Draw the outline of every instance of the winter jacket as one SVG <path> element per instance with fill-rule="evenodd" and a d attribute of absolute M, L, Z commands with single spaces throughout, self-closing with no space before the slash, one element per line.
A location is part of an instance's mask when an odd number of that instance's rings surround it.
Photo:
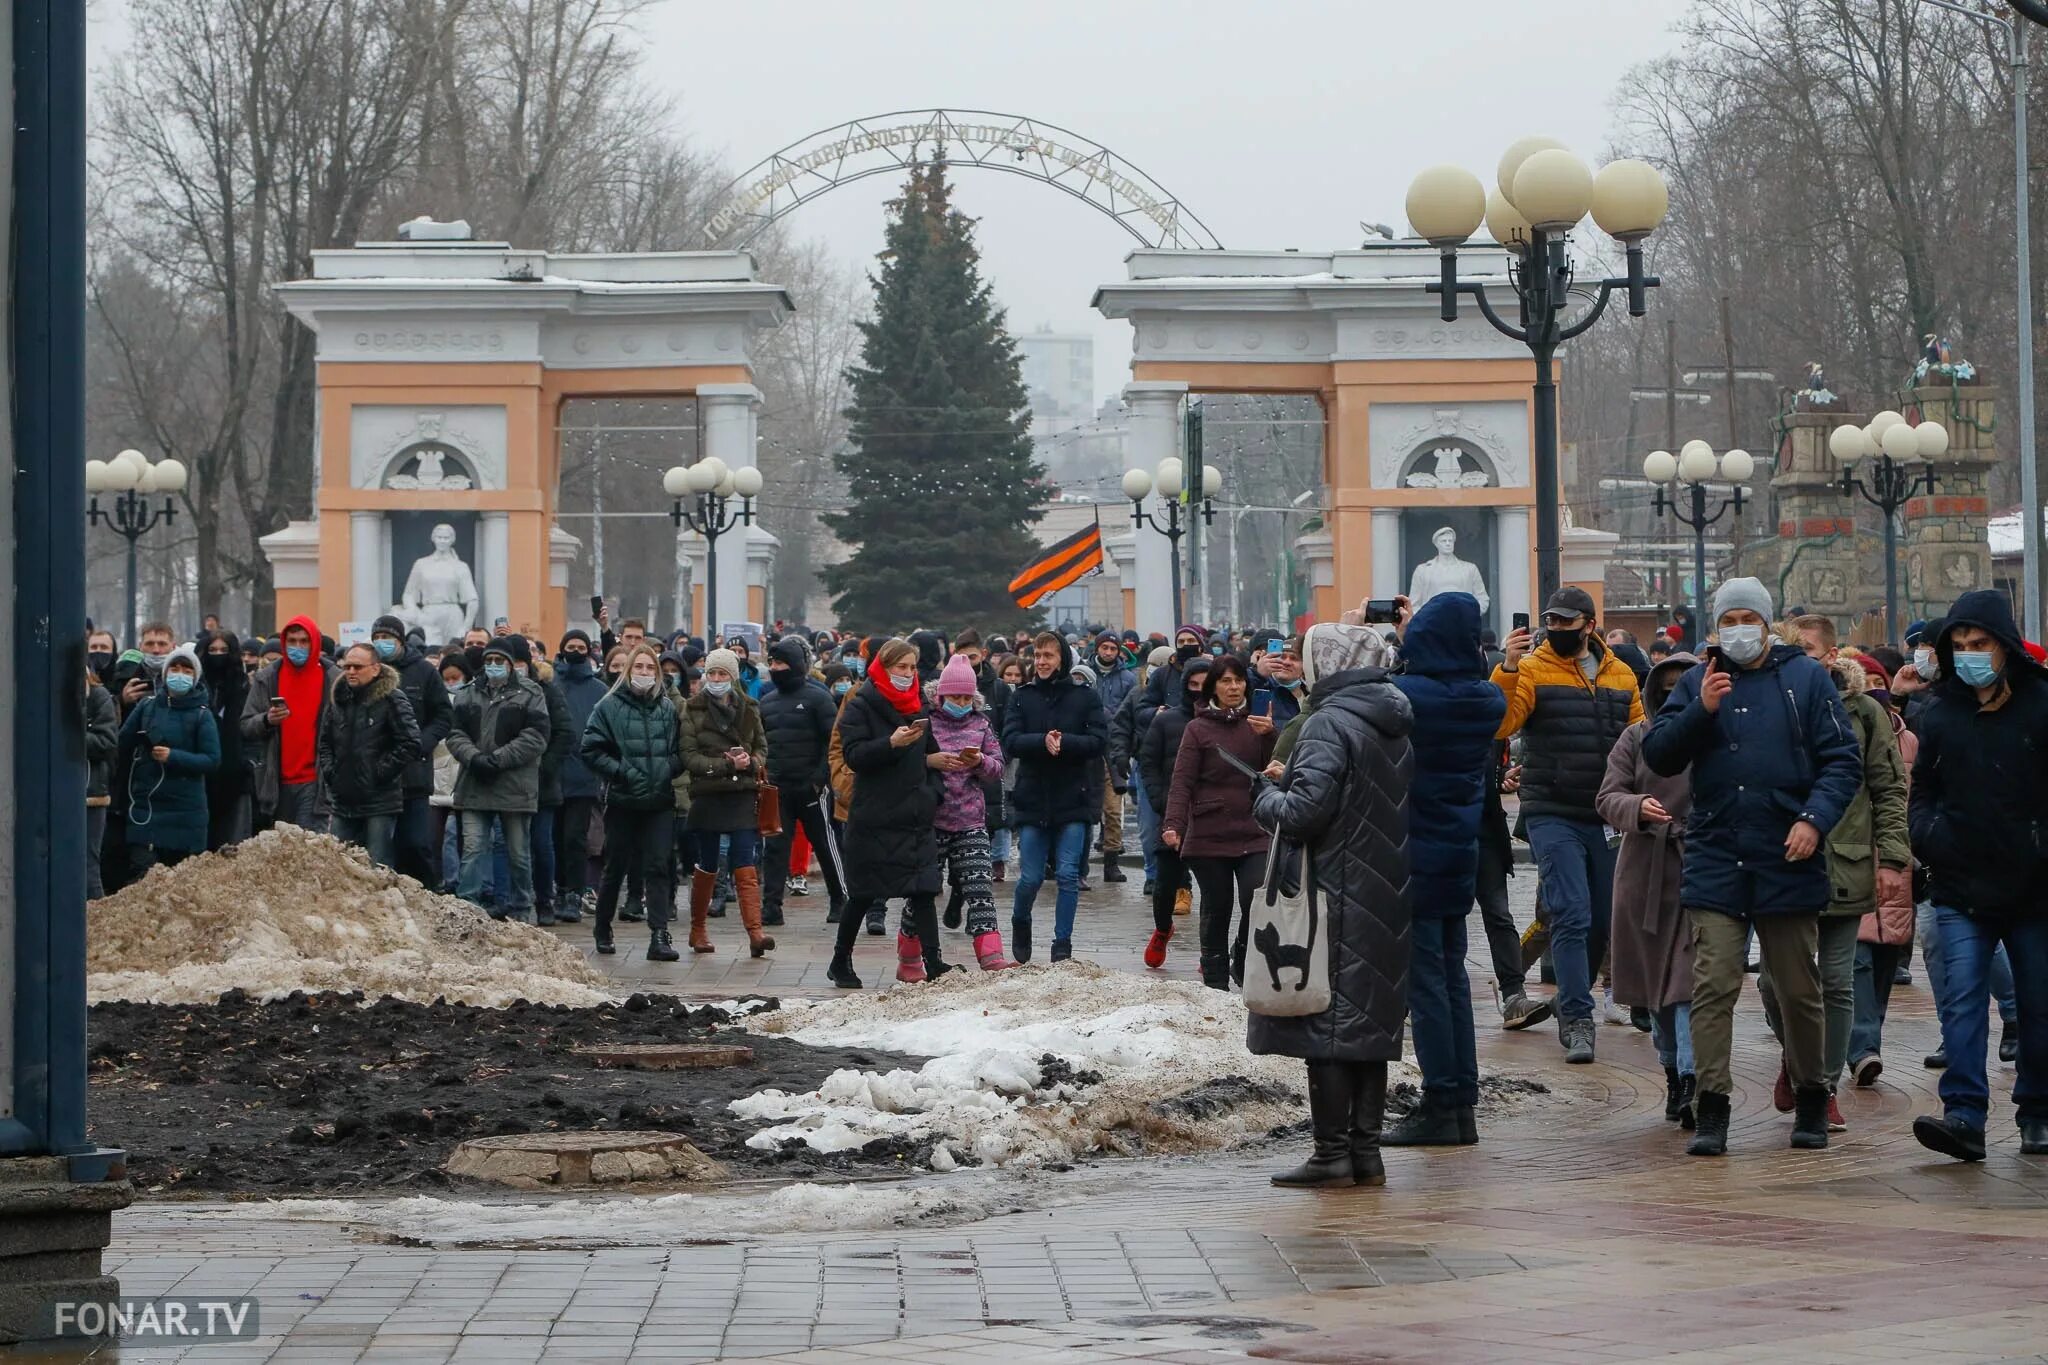
<path fill-rule="evenodd" d="M 453 696 L 453 723 L 447 743 L 450 752 L 463 767 L 454 792 L 454 808 L 464 810 L 534 813 L 539 809 L 540 763 L 550 741 L 550 718 L 547 701 L 540 684 L 514 671 L 499 683 L 482 678 L 458 690 Z"/>
<path fill-rule="evenodd" d="M 1504 664 L 1493 672 L 1492 679 L 1507 698 L 1507 712 L 1497 733 L 1503 740 L 1521 732 L 1524 738 L 1520 806 L 1524 816 L 1557 815 L 1588 821 L 1596 820 L 1595 803 L 1611 748 L 1626 726 L 1644 719 L 1635 674 L 1599 641 L 1589 639 L 1585 646 L 1599 662 L 1590 681 L 1581 666 L 1583 657 L 1561 658 L 1547 640 L 1521 659 L 1517 671 L 1509 672 Z"/>
<path fill-rule="evenodd" d="M 214 635 L 204 632 L 197 646 L 200 656 L 201 676 L 208 693 L 208 709 L 213 716 L 221 749 L 220 762 L 207 781 L 209 813 L 229 811 L 254 789 L 254 776 L 245 757 L 241 721 L 251 680 L 242 663 L 239 640 L 230 632 L 221 632 L 217 635 L 230 647 L 225 658 L 207 653 Z"/>
<path fill-rule="evenodd" d="M 769 779 L 786 793 L 786 800 L 796 805 L 804 804 L 830 782 L 829 750 L 837 710 L 834 699 L 822 684 L 804 677 L 799 686 L 786 690 L 771 684 L 759 703 L 760 720 L 766 737 Z"/>
<path fill-rule="evenodd" d="M 1108 742 L 1108 761 L 1112 772 L 1127 773 L 1139 757 L 1143 735 L 1138 726 L 1139 709 L 1147 690 L 1144 685 L 1134 685 L 1109 719 Z"/>
<path fill-rule="evenodd" d="M 1221 756 L 1227 753 L 1257 774 L 1270 760 L 1277 732 L 1257 733 L 1251 727 L 1248 707 L 1225 711 L 1211 704 L 1198 708 L 1186 726 L 1175 762 L 1162 821 L 1162 832 L 1170 830 L 1180 835 L 1180 856 L 1231 858 L 1264 851 L 1269 841 L 1252 811 L 1252 779 Z"/>
<path fill-rule="evenodd" d="M 1018 774 L 1009 798 L 1011 824 L 1015 827 L 1092 823 L 1100 818 L 1100 780 L 1107 749 L 1107 719 L 1093 690 L 1074 683 L 1069 676 L 1073 663 L 1071 651 L 1063 642 L 1060 670 L 1051 680 L 1033 680 L 1014 690 L 1001 739 L 1005 755 L 1018 764 Z M 1056 730 L 1062 733 L 1061 751 L 1054 755 L 1046 749 L 1046 735 Z"/>
<path fill-rule="evenodd" d="M 1400 1058 L 1410 952 L 1410 922 L 1407 794 L 1413 774 L 1410 704 L 1380 668 L 1368 667 L 1341 671 L 1316 681 L 1283 787 L 1262 778 L 1253 805 L 1260 824 L 1306 846 L 1330 949 L 1332 1005 L 1318 1014 L 1293 1017 L 1250 1016 L 1247 1034 L 1249 1051 L 1318 1060 L 1389 1061 Z"/>
<path fill-rule="evenodd" d="M 1829 665 L 1858 744 L 1862 779 L 1856 794 L 1827 838 L 1827 857 L 1832 896 L 1827 914 L 1873 914 L 1877 907 L 1877 873 L 1879 866 L 1901 871 L 1911 868 L 1906 776 L 1888 710 L 1863 692 L 1864 671 L 1854 661 Z"/>
<path fill-rule="evenodd" d="M 676 796 L 672 785 L 683 770 L 680 715 L 672 694 L 663 687 L 644 697 L 626 685 L 604 695 L 594 708 L 579 741 L 580 764 L 602 784 L 607 807 L 638 810 L 658 810 L 672 807 Z"/>
<path fill-rule="evenodd" d="M 1913 889 L 1914 877 L 1910 876 L 1888 889 L 1880 883 L 1876 908 L 1860 922 L 1858 934 L 1859 942 L 1897 946 L 1908 944 L 1914 940 L 1917 923 L 1917 910 Z M 1910 775 L 1917 756 L 1918 739 L 1897 713 L 1885 708 L 1904 774 L 1907 808 L 1910 813 Z"/>
<path fill-rule="evenodd" d="M 1152 810 L 1163 813 L 1167 808 L 1172 781 L 1184 734 L 1200 698 L 1183 692 L 1183 705 L 1162 708 L 1156 712 L 1140 744 L 1138 760 L 1139 776 Z"/>
<path fill-rule="evenodd" d="M 956 832 L 986 828 L 986 786 L 991 781 L 1000 781 L 1003 765 L 1000 740 L 980 700 L 965 718 L 955 718 L 947 714 L 942 706 L 927 698 L 927 712 L 931 719 L 931 733 L 938 752 L 957 753 L 971 746 L 981 749 L 980 765 L 970 771 L 940 773 L 943 791 L 935 817 L 935 827 L 942 832 Z"/>
<path fill-rule="evenodd" d="M 1695 665 L 1678 679 L 1643 742 L 1643 757 L 1652 771 L 1671 777 L 1691 766 L 1692 808 L 1687 825 L 1682 897 L 1686 908 L 1742 916 L 1777 913 L 1812 914 L 1827 908 L 1831 895 L 1825 856 L 1787 861 L 1783 844 L 1794 822 L 1806 821 L 1825 839 L 1856 796 L 1862 780 L 1862 757 L 1828 671 L 1793 645 L 1774 644 L 1757 667 L 1733 669 L 1733 685 L 1713 714 L 1698 700 L 1706 665 Z"/>
<path fill-rule="evenodd" d="M 274 810 L 279 796 L 282 755 L 282 727 L 269 725 L 268 710 L 279 693 L 279 676 L 287 661 L 279 660 L 261 668 L 252 680 L 239 718 L 245 756 L 255 760 L 253 793 L 258 811 L 266 815 Z M 341 674 L 337 666 L 316 652 L 306 667 L 321 668 L 323 697 L 329 692 Z M 329 814 L 324 784 L 315 789 L 314 812 L 319 818 Z M 325 705 L 316 709 L 316 717 L 325 712 Z M 317 754 L 318 738 L 316 730 L 315 747 Z"/>
<path fill-rule="evenodd" d="M 1096 688 L 1098 699 L 1105 714 L 1105 721 L 1114 716 L 1125 700 L 1137 686 L 1136 670 L 1120 655 L 1114 663 L 1106 668 L 1098 662 L 1092 651 L 1088 663 L 1099 673 Z"/>
<path fill-rule="evenodd" d="M 164 691 L 132 707 L 120 731 L 120 749 L 127 771 L 127 789 L 115 795 L 126 812 L 128 843 L 181 852 L 204 852 L 208 836 L 207 776 L 217 769 L 220 753 L 217 725 L 209 711 L 203 682 L 181 698 Z M 169 748 L 168 759 L 160 765 L 151 752 L 158 744 Z"/>
<path fill-rule="evenodd" d="M 552 667 L 543 662 L 533 665 L 534 679 L 540 686 L 547 705 L 549 721 L 548 743 L 543 752 L 540 769 L 539 805 L 548 808 L 559 807 L 563 801 L 561 771 L 578 749 L 581 737 L 574 727 L 566 699 L 554 682 Z"/>
<path fill-rule="evenodd" d="M 721 705 L 703 691 L 683 704 L 681 750 L 689 783 L 690 829 L 701 831 L 730 832 L 759 828 L 756 806 L 758 784 L 768 762 L 767 743 L 758 701 L 745 695 L 737 683 Z M 727 755 L 728 749 L 744 748 L 750 756 L 749 766 L 742 770 Z"/>
<path fill-rule="evenodd" d="M 1411 881 L 1411 903 L 1416 917 L 1454 918 L 1466 915 L 1474 902 L 1480 829 L 1498 729 L 1507 710 L 1504 695 L 1486 676 L 1480 651 L 1481 614 L 1475 597 L 1461 591 L 1433 595 L 1407 624 L 1400 648 L 1403 669 L 1393 680 L 1412 705 L 1414 774 L 1409 793 Z"/>
<path fill-rule="evenodd" d="M 1692 1000 L 1691 920 L 1681 898 L 1686 822 L 1692 805 L 1689 769 L 1668 776 L 1655 773 L 1642 758 L 1642 743 L 1652 724 L 1646 720 L 1627 729 L 1612 749 L 1597 805 L 1602 819 L 1623 836 L 1614 871 L 1609 943 L 1614 998 L 1622 1005 L 1652 1009 Z M 1672 817 L 1671 822 L 1646 824 L 1641 817 L 1645 797 L 1654 797 Z"/>
<path fill-rule="evenodd" d="M 2033 919 L 2048 913 L 2041 889 L 2048 878 L 2048 675 L 2026 655 L 2003 592 L 1981 591 L 1964 594 L 1950 611 L 1935 645 L 1940 665 L 1934 700 L 1921 714 L 1908 805 L 1913 851 L 1927 867 L 1927 900 L 1970 915 L 2010 915 Z M 1975 626 L 1992 634 L 2004 648 L 2006 693 L 1987 706 L 1954 675 L 1952 634 L 1961 625 Z"/>
<path fill-rule="evenodd" d="M 573 666 L 566 657 L 556 663 L 554 680 L 566 705 L 569 728 L 576 741 L 562 761 L 558 776 L 561 794 L 564 800 L 598 798 L 604 790 L 601 778 L 587 766 L 581 756 L 581 743 L 596 707 L 607 694 L 607 684 L 600 679 L 594 666 L 585 661 L 580 667 Z"/>
<path fill-rule="evenodd" d="M 115 756 L 119 750 L 120 732 L 116 703 L 107 688 L 88 682 L 83 697 L 85 724 L 85 752 L 88 764 L 87 807 L 106 807 L 112 804 L 110 781 Z"/>
<path fill-rule="evenodd" d="M 434 786 L 433 754 L 446 737 L 453 722 L 453 706 L 448 689 L 434 664 L 407 643 L 388 663 L 397 672 L 400 689 L 410 705 L 419 735 L 419 754 L 407 767 L 402 779 L 403 794 L 411 798 L 429 794 Z"/>
<path fill-rule="evenodd" d="M 920 741 L 900 748 L 889 744 L 892 733 L 915 717 L 902 715 L 873 685 L 863 683 L 847 696 L 837 724 L 843 758 L 854 779 L 846 821 L 846 836 L 842 850 L 849 897 L 882 899 L 938 893 L 942 885 L 934 823 L 943 788 L 941 774 L 926 765 L 926 756 L 940 750 L 929 726 Z"/>
<path fill-rule="evenodd" d="M 403 776 L 419 758 L 422 739 L 409 701 L 401 687 L 399 674 L 390 664 L 382 664 L 366 685 L 354 688 L 345 677 L 334 682 L 320 725 L 317 746 L 319 768 L 333 814 L 353 818 L 400 814 L 404 805 Z"/>

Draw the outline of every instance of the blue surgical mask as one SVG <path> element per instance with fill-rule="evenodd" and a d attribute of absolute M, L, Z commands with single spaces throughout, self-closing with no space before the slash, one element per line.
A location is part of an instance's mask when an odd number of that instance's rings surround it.
<path fill-rule="evenodd" d="M 191 675 L 182 673 L 170 673 L 166 679 L 166 687 L 173 695 L 183 695 L 189 693 L 195 684 L 195 680 Z"/>
<path fill-rule="evenodd" d="M 852 682 L 845 680 L 833 683 L 832 691 L 835 696 L 843 697 L 849 693 L 852 687 Z"/>
<path fill-rule="evenodd" d="M 703 686 L 705 692 L 714 697 L 723 698 L 731 692 L 733 685 L 730 681 L 706 681 Z"/>
<path fill-rule="evenodd" d="M 398 651 L 398 642 L 388 637 L 378 637 L 372 640 L 373 647 L 380 659 L 388 661 L 395 657 Z"/>
<path fill-rule="evenodd" d="M 955 719 L 963 719 L 972 714 L 974 708 L 971 702 L 957 702 L 948 700 L 942 703 L 943 709 L 947 715 Z"/>
<path fill-rule="evenodd" d="M 496 682 L 505 680 L 509 676 L 510 668 L 507 663 L 499 662 L 487 662 L 484 667 L 485 676 L 491 681 Z"/>
<path fill-rule="evenodd" d="M 286 650 L 286 657 L 292 665 L 301 667 L 307 664 L 311 656 L 311 650 L 309 646 L 288 646 Z"/>
<path fill-rule="evenodd" d="M 1965 684 L 1972 687 L 1985 687 L 1991 685 L 1999 675 L 1990 651 L 1975 651 L 1955 650 L 1952 654 L 1953 666 L 1956 677 Z"/>

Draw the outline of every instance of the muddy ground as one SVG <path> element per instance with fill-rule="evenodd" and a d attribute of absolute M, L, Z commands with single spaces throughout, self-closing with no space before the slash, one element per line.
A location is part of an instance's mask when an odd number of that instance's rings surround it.
<path fill-rule="evenodd" d="M 471 1185 L 437 1169 L 456 1145 L 467 1138 L 515 1133 L 610 1128 L 678 1131 L 739 1174 L 798 1178 L 823 1172 L 898 1173 L 920 1158 L 915 1144 L 877 1142 L 855 1152 L 823 1156 L 804 1148 L 761 1153 L 743 1145 L 759 1125 L 727 1114 L 728 1101 L 768 1087 L 812 1090 L 837 1068 L 917 1067 L 922 1061 L 873 1050 L 811 1047 L 774 1037 L 715 1036 L 754 1048 L 752 1066 L 656 1072 L 597 1068 L 571 1052 L 586 1043 L 707 1041 L 729 1014 L 667 997 L 641 996 L 594 1009 L 521 1004 L 502 1009 L 380 1000 L 366 1005 L 360 995 L 295 995 L 266 1005 L 233 991 L 209 1007 L 100 1003 L 89 1011 L 90 1114 L 95 1138 L 128 1151 L 131 1177 L 145 1193 L 196 1196 L 431 1191 Z"/>

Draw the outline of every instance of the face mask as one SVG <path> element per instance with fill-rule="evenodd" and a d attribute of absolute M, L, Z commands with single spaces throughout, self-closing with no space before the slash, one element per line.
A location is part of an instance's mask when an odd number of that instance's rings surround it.
<path fill-rule="evenodd" d="M 1990 651 L 1976 651 L 1954 650 L 1952 654 L 1954 671 L 1959 680 L 1970 687 L 1985 687 L 1991 685 L 1999 675 Z"/>
<path fill-rule="evenodd" d="M 88 666 L 95 674 L 104 680 L 112 669 L 115 657 L 111 652 L 103 651 L 94 651 L 87 655 Z"/>
<path fill-rule="evenodd" d="M 908 692 L 915 686 L 917 676 L 914 672 L 900 673 L 891 672 L 889 676 L 892 683 L 899 691 Z"/>
<path fill-rule="evenodd" d="M 292 665 L 301 667 L 307 664 L 311 656 L 310 646 L 289 646 L 286 650 L 286 656 Z"/>
<path fill-rule="evenodd" d="M 162 655 L 144 654 L 143 661 L 145 668 L 152 673 L 161 673 L 165 666 L 167 656 Z"/>
<path fill-rule="evenodd" d="M 835 696 L 843 697 L 850 692 L 852 685 L 850 681 L 841 680 L 833 684 L 832 691 Z"/>
<path fill-rule="evenodd" d="M 731 692 L 733 685 L 730 681 L 706 681 L 703 685 L 704 691 L 712 697 L 723 698 Z"/>
<path fill-rule="evenodd" d="M 562 669 L 571 676 L 580 678 L 589 676 L 591 672 L 591 663 L 588 655 L 581 653 L 570 653 L 563 656 Z"/>
<path fill-rule="evenodd" d="M 633 691 L 644 696 L 654 693 L 661 685 L 662 679 L 658 677 L 635 676 L 629 679 L 629 684 Z"/>
<path fill-rule="evenodd" d="M 806 681 L 805 675 L 792 668 L 784 668 L 770 671 L 770 677 L 774 686 L 780 691 L 791 692 L 800 689 Z"/>
<path fill-rule="evenodd" d="M 1183 644 L 1176 647 L 1175 656 L 1178 661 L 1185 663 L 1198 655 L 1201 651 L 1200 646 L 1193 644 Z"/>
<path fill-rule="evenodd" d="M 1557 655 L 1568 658 L 1577 656 L 1583 647 L 1585 640 L 1585 632 L 1582 628 L 1576 630 L 1546 629 L 1545 638 Z"/>
<path fill-rule="evenodd" d="M 963 719 L 970 715 L 974 709 L 971 702 L 963 702 L 946 701 L 941 704 L 947 716 L 957 719 Z"/>
<path fill-rule="evenodd" d="M 1913 662 L 1916 672 L 1923 682 L 1928 682 L 1937 677 L 1939 671 L 1937 658 L 1934 649 L 1920 646 L 1913 651 Z"/>
<path fill-rule="evenodd" d="M 1211 653 L 1213 657 L 1221 658 L 1225 651 L 1222 645 L 1211 647 Z"/>
<path fill-rule="evenodd" d="M 166 687 L 173 695 L 183 695 L 189 693 L 193 688 L 195 680 L 191 675 L 179 673 L 169 675 L 166 680 Z"/>
<path fill-rule="evenodd" d="M 463 688 L 464 684 L 457 682 L 443 684 L 451 695 Z"/>
<path fill-rule="evenodd" d="M 380 659 L 388 661 L 395 657 L 398 651 L 398 643 L 388 637 L 379 637 L 372 640 L 373 647 Z"/>
<path fill-rule="evenodd" d="M 508 664 L 501 662 L 491 662 L 485 664 L 484 671 L 485 675 L 490 681 L 497 682 L 503 681 L 509 676 L 510 668 Z"/>
<path fill-rule="evenodd" d="M 1754 661 L 1764 653 L 1765 645 L 1762 626 L 1753 624 L 1722 627 L 1719 633 L 1719 642 L 1723 651 L 1739 665 L 1746 665 Z"/>

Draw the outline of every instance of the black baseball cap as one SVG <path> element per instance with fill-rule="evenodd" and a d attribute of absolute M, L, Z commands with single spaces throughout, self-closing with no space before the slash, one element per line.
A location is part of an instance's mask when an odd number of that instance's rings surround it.
<path fill-rule="evenodd" d="M 1564 586 L 1551 595 L 1544 609 L 1543 616 L 1555 615 L 1576 616 L 1590 620 L 1596 615 L 1596 608 L 1592 597 L 1583 589 L 1572 586 Z"/>

